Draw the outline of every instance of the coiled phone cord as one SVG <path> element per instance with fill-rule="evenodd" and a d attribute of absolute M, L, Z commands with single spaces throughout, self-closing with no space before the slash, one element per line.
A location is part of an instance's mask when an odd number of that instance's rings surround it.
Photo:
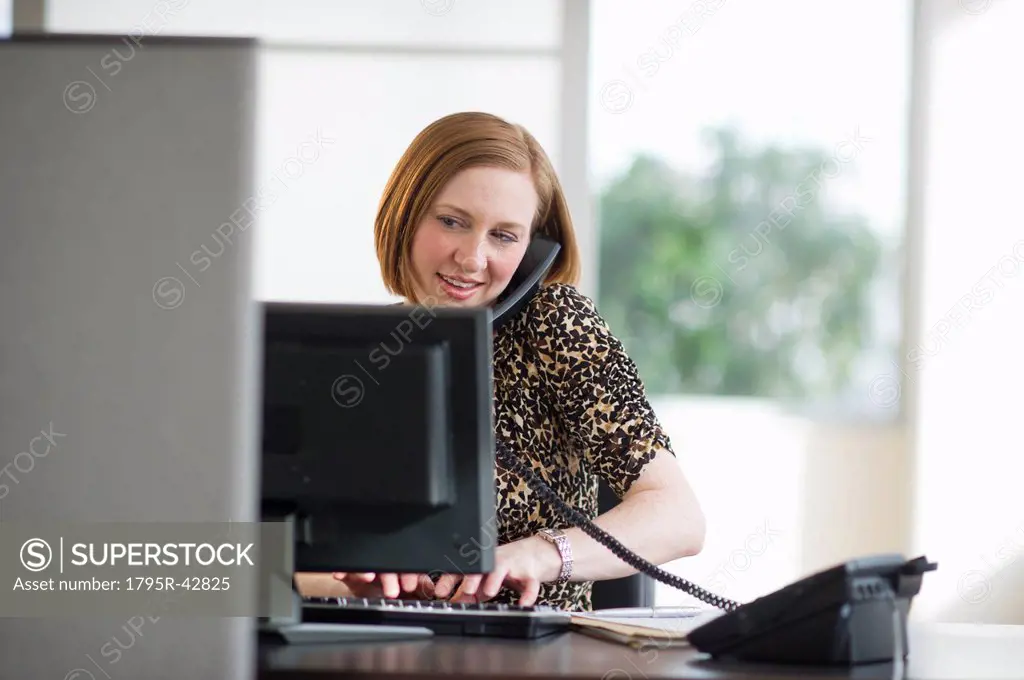
<path fill-rule="evenodd" d="M 619 558 L 639 571 L 661 582 L 685 592 L 719 609 L 730 612 L 740 607 L 741 603 L 721 597 L 664 570 L 636 555 L 624 546 L 616 539 L 591 522 L 585 515 L 563 501 L 530 469 L 517 457 L 511 454 L 502 442 L 496 442 L 496 455 L 503 464 L 525 480 L 534 492 L 555 508 L 566 521 L 579 528 L 586 534 L 606 547 Z"/>

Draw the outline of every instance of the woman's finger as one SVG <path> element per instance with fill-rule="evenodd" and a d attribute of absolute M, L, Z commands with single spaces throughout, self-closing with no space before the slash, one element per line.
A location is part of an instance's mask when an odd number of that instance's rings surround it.
<path fill-rule="evenodd" d="M 462 581 L 457 592 L 452 598 L 452 602 L 472 602 L 476 601 L 476 595 L 482 579 L 481 575 L 474 574 L 465 576 Z"/>
<path fill-rule="evenodd" d="M 495 597 L 499 591 L 503 583 L 508 572 L 508 567 L 498 566 L 495 571 L 489 573 L 483 583 L 477 600 L 489 600 Z"/>
<path fill-rule="evenodd" d="M 527 581 L 519 599 L 519 604 L 522 606 L 533 606 L 538 599 L 540 587 L 540 580 L 530 579 Z"/>
<path fill-rule="evenodd" d="M 421 575 L 413 573 L 404 573 L 399 576 L 399 580 L 402 592 L 416 592 L 420 584 Z"/>
<path fill-rule="evenodd" d="M 335 572 L 333 574 L 334 579 L 342 581 L 352 581 L 366 583 L 372 582 L 376 577 L 376 573 L 359 573 Z"/>
<path fill-rule="evenodd" d="M 418 583 L 414 593 L 419 599 L 429 599 L 435 596 L 435 586 L 434 582 L 429 575 L 420 574 L 422 575 L 418 575 Z"/>
<path fill-rule="evenodd" d="M 435 585 L 434 592 L 435 597 L 443 599 L 448 597 L 455 589 L 456 585 L 459 583 L 460 575 L 445 574 L 440 577 Z"/>
<path fill-rule="evenodd" d="M 400 593 L 400 588 L 399 579 L 398 574 L 388 573 L 386 574 L 380 574 L 379 577 L 384 597 L 390 599 L 395 599 L 399 597 Z"/>

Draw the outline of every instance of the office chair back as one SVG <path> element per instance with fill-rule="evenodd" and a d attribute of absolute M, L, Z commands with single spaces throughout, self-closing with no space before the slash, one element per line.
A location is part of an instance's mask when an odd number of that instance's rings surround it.
<path fill-rule="evenodd" d="M 645 574 L 638 573 L 628 577 L 594 582 L 592 594 L 592 602 L 594 610 L 601 609 L 636 607 L 650 607 L 654 605 L 655 580 Z M 599 480 L 599 515 L 619 505 L 619 499 L 604 481 Z"/>

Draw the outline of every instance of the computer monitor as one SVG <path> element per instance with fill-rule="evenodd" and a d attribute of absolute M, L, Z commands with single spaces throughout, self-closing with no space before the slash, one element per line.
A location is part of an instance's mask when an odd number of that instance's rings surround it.
<path fill-rule="evenodd" d="M 267 302 L 264 306 L 262 393 L 263 399 L 261 504 L 264 521 L 295 520 L 294 570 L 316 572 L 485 573 L 493 569 L 493 552 L 496 545 L 491 357 L 491 310 L 416 306 Z"/>

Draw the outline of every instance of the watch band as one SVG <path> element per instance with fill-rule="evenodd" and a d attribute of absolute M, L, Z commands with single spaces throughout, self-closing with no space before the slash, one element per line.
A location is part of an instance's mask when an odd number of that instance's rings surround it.
<path fill-rule="evenodd" d="M 539 536 L 555 545 L 561 557 L 562 561 L 561 571 L 555 583 L 564 583 L 568 581 L 572 575 L 573 560 L 571 548 L 568 537 L 561 530 L 557 529 L 546 528 L 539 531 Z"/>

